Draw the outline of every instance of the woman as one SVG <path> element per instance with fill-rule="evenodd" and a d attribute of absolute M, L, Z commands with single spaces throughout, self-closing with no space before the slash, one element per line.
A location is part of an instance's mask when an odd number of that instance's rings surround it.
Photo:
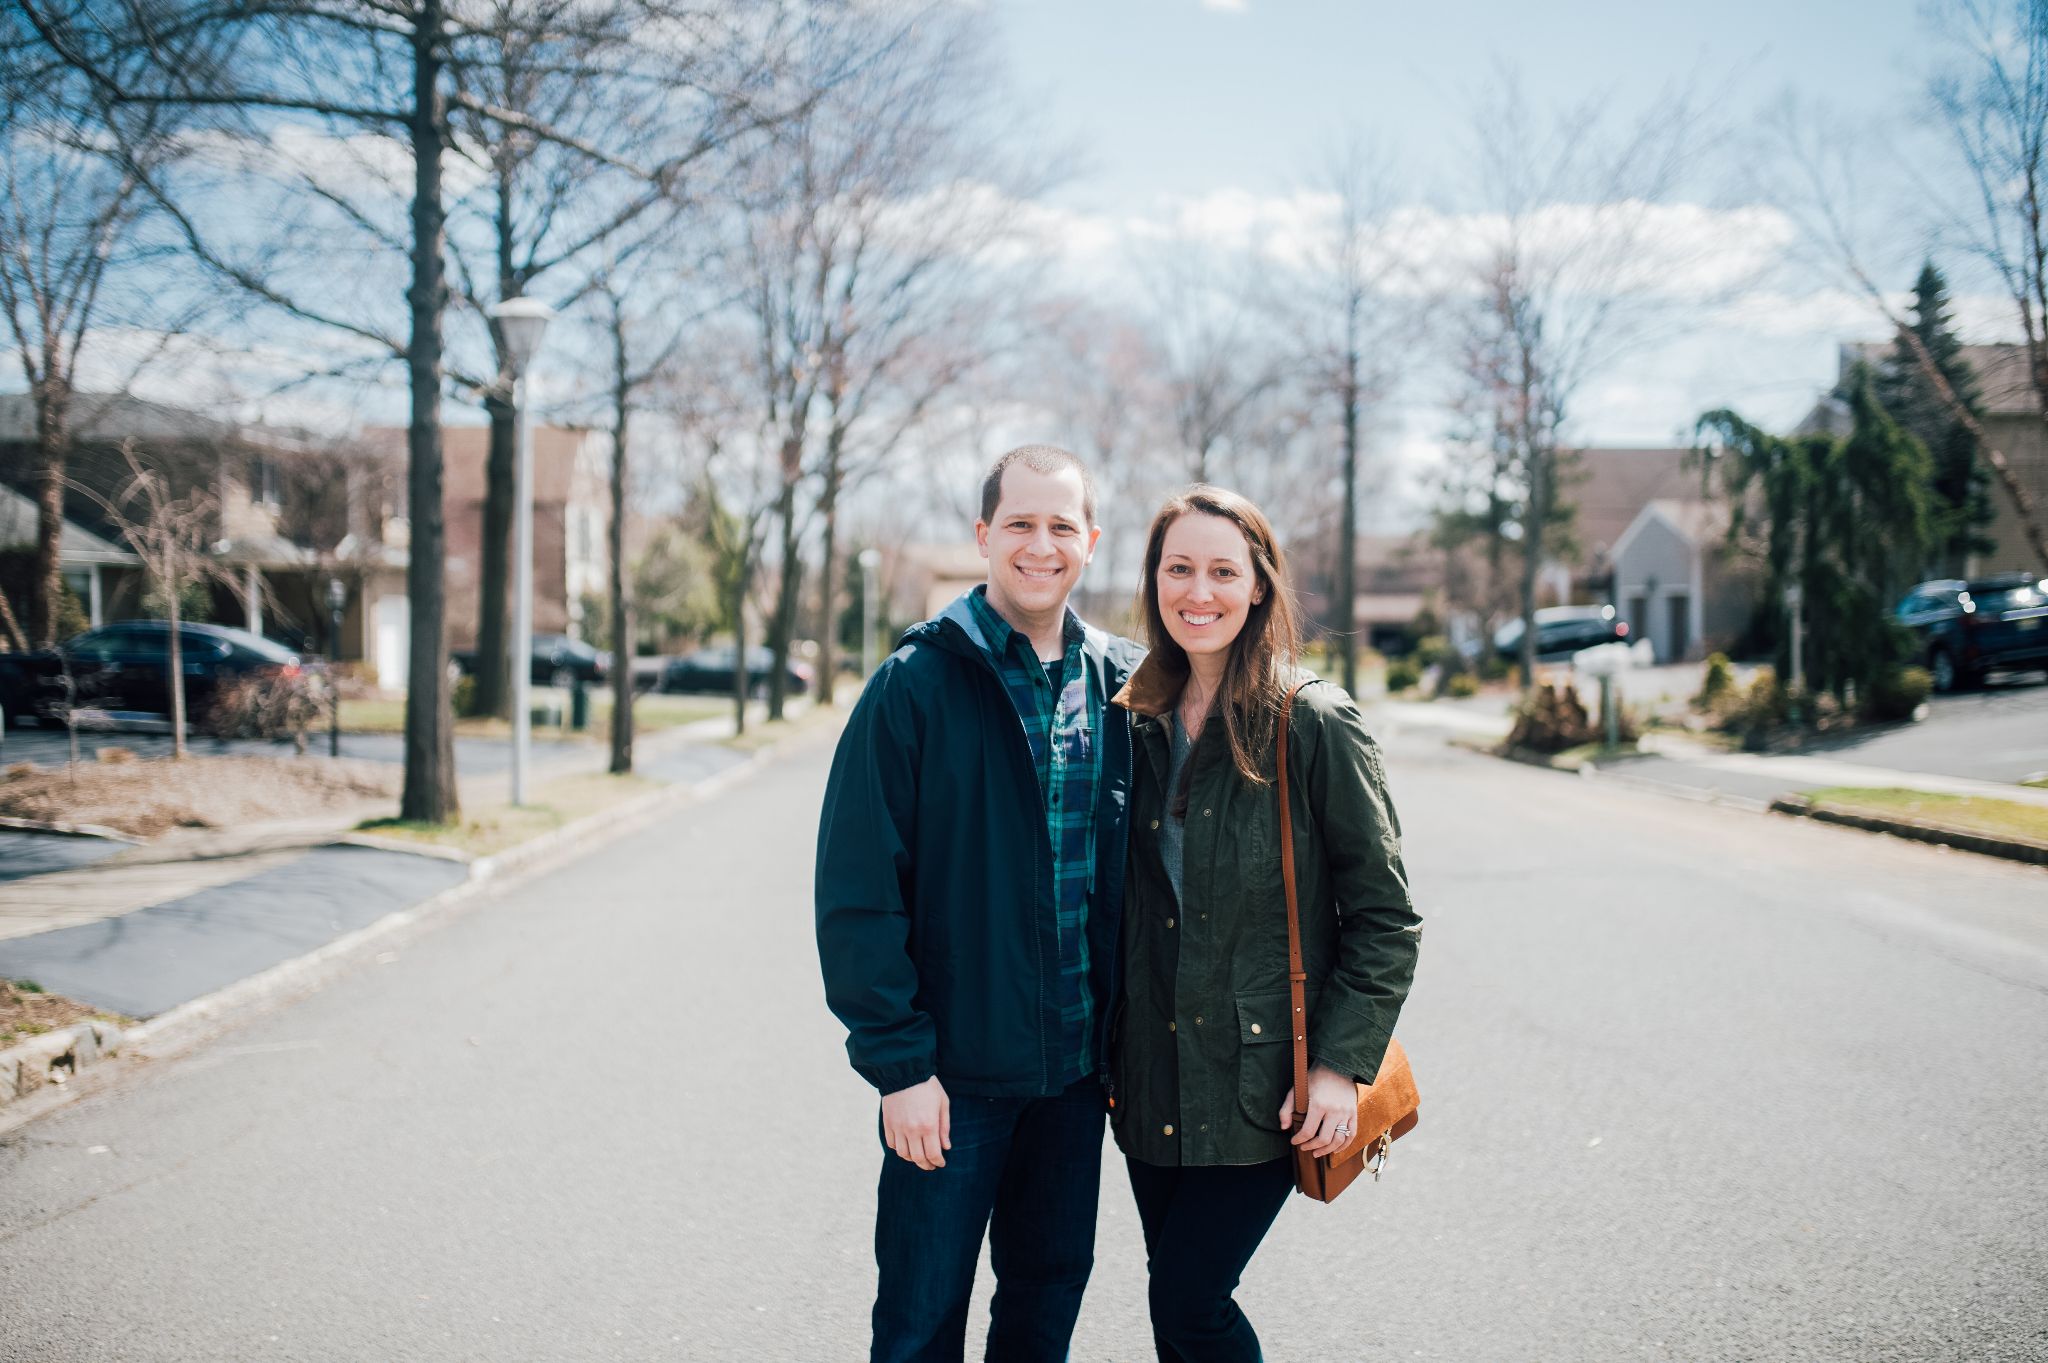
<path fill-rule="evenodd" d="M 1265 515 L 1241 495 L 1199 485 L 1169 500 L 1151 525 L 1141 595 L 1151 654 L 1116 698 L 1132 712 L 1136 747 L 1120 1015 L 1113 1030 L 1113 1120 L 1140 1214 L 1149 1262 L 1151 1315 L 1158 1358 L 1183 1363 L 1260 1359 L 1259 1340 L 1231 1293 L 1293 1186 L 1293 1146 L 1321 1155 L 1345 1145 L 1356 1110 L 1355 1080 L 1375 1076 L 1412 978 L 1419 936 L 1378 751 L 1351 699 L 1331 684 L 1310 684 L 1292 703 L 1289 762 L 1311 1062 L 1307 1120 L 1289 1135 L 1293 1101 L 1287 937 L 1275 776 L 1279 717 L 1292 684 L 1299 636 L 1284 560 Z"/>

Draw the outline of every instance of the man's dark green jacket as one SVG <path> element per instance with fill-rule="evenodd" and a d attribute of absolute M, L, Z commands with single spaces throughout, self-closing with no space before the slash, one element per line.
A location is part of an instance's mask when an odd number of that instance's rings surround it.
<path fill-rule="evenodd" d="M 1045 808 L 1024 728 L 964 599 L 911 631 L 867 683 L 839 743 L 821 813 L 815 891 L 817 936 L 828 1004 L 847 1029 L 852 1067 L 884 1094 L 939 1076 L 950 1095 L 1033 1096 L 1058 1092 L 1062 1067 L 1053 864 Z M 1115 991 L 1132 750 L 1128 712 L 1104 704 L 1096 879 L 1087 924 L 1098 1030 L 1104 1029 Z M 1144 654 L 1138 645 L 1089 627 L 1083 645 L 1084 663 L 1105 699 L 1116 694 Z"/>
<path fill-rule="evenodd" d="M 1111 1063 L 1116 1100 L 1112 1121 L 1120 1148 L 1142 1162 L 1166 1166 L 1243 1165 L 1281 1158 L 1290 1148 L 1277 1116 L 1292 1079 L 1289 964 L 1277 789 L 1239 774 L 1220 720 L 1205 724 L 1194 748 L 1184 835 L 1182 896 L 1176 899 L 1160 853 L 1160 827 L 1167 817 L 1168 718 L 1184 681 L 1154 661 L 1141 668 L 1121 697 L 1132 713 L 1138 753 L 1123 940 L 1124 991 Z M 1421 926 L 1411 902 L 1379 750 L 1353 701 L 1337 687 L 1315 683 L 1295 698 L 1290 725 L 1290 783 L 1311 1060 L 1368 1082 L 1376 1074 L 1413 979 Z"/>

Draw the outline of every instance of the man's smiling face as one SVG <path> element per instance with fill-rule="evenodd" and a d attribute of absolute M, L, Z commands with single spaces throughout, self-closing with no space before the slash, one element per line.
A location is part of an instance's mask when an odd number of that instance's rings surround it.
<path fill-rule="evenodd" d="M 1004 470 L 1001 494 L 992 520 L 976 522 L 977 543 L 988 564 L 989 601 L 1011 624 L 1026 627 L 1059 617 L 1093 551 L 1101 532 L 1087 522 L 1083 476 L 1071 468 L 1043 474 L 1020 462 Z"/>

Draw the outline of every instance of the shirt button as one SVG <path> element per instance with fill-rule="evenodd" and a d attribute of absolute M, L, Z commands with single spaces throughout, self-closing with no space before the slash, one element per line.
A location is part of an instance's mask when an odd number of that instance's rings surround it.
<path fill-rule="evenodd" d="M 1163 1134 L 1170 1137 L 1174 1134 L 1174 1127 L 1170 1123 L 1163 1126 Z"/>
<path fill-rule="evenodd" d="M 1254 1023 L 1250 1026 L 1250 1031 L 1255 1035 L 1261 1034 L 1262 1029 L 1260 1024 Z"/>

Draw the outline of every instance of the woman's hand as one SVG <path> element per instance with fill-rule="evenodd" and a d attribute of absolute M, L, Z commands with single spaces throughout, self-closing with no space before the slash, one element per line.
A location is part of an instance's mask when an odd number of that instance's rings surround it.
<path fill-rule="evenodd" d="M 1298 1131 L 1292 1135 L 1291 1144 L 1316 1157 L 1333 1154 L 1352 1140 L 1358 1102 L 1357 1086 L 1352 1078 L 1321 1065 L 1315 1065 L 1310 1070 L 1307 1115 Z M 1291 1085 L 1280 1107 L 1279 1124 L 1284 1131 L 1293 1120 L 1295 1094 Z"/>

